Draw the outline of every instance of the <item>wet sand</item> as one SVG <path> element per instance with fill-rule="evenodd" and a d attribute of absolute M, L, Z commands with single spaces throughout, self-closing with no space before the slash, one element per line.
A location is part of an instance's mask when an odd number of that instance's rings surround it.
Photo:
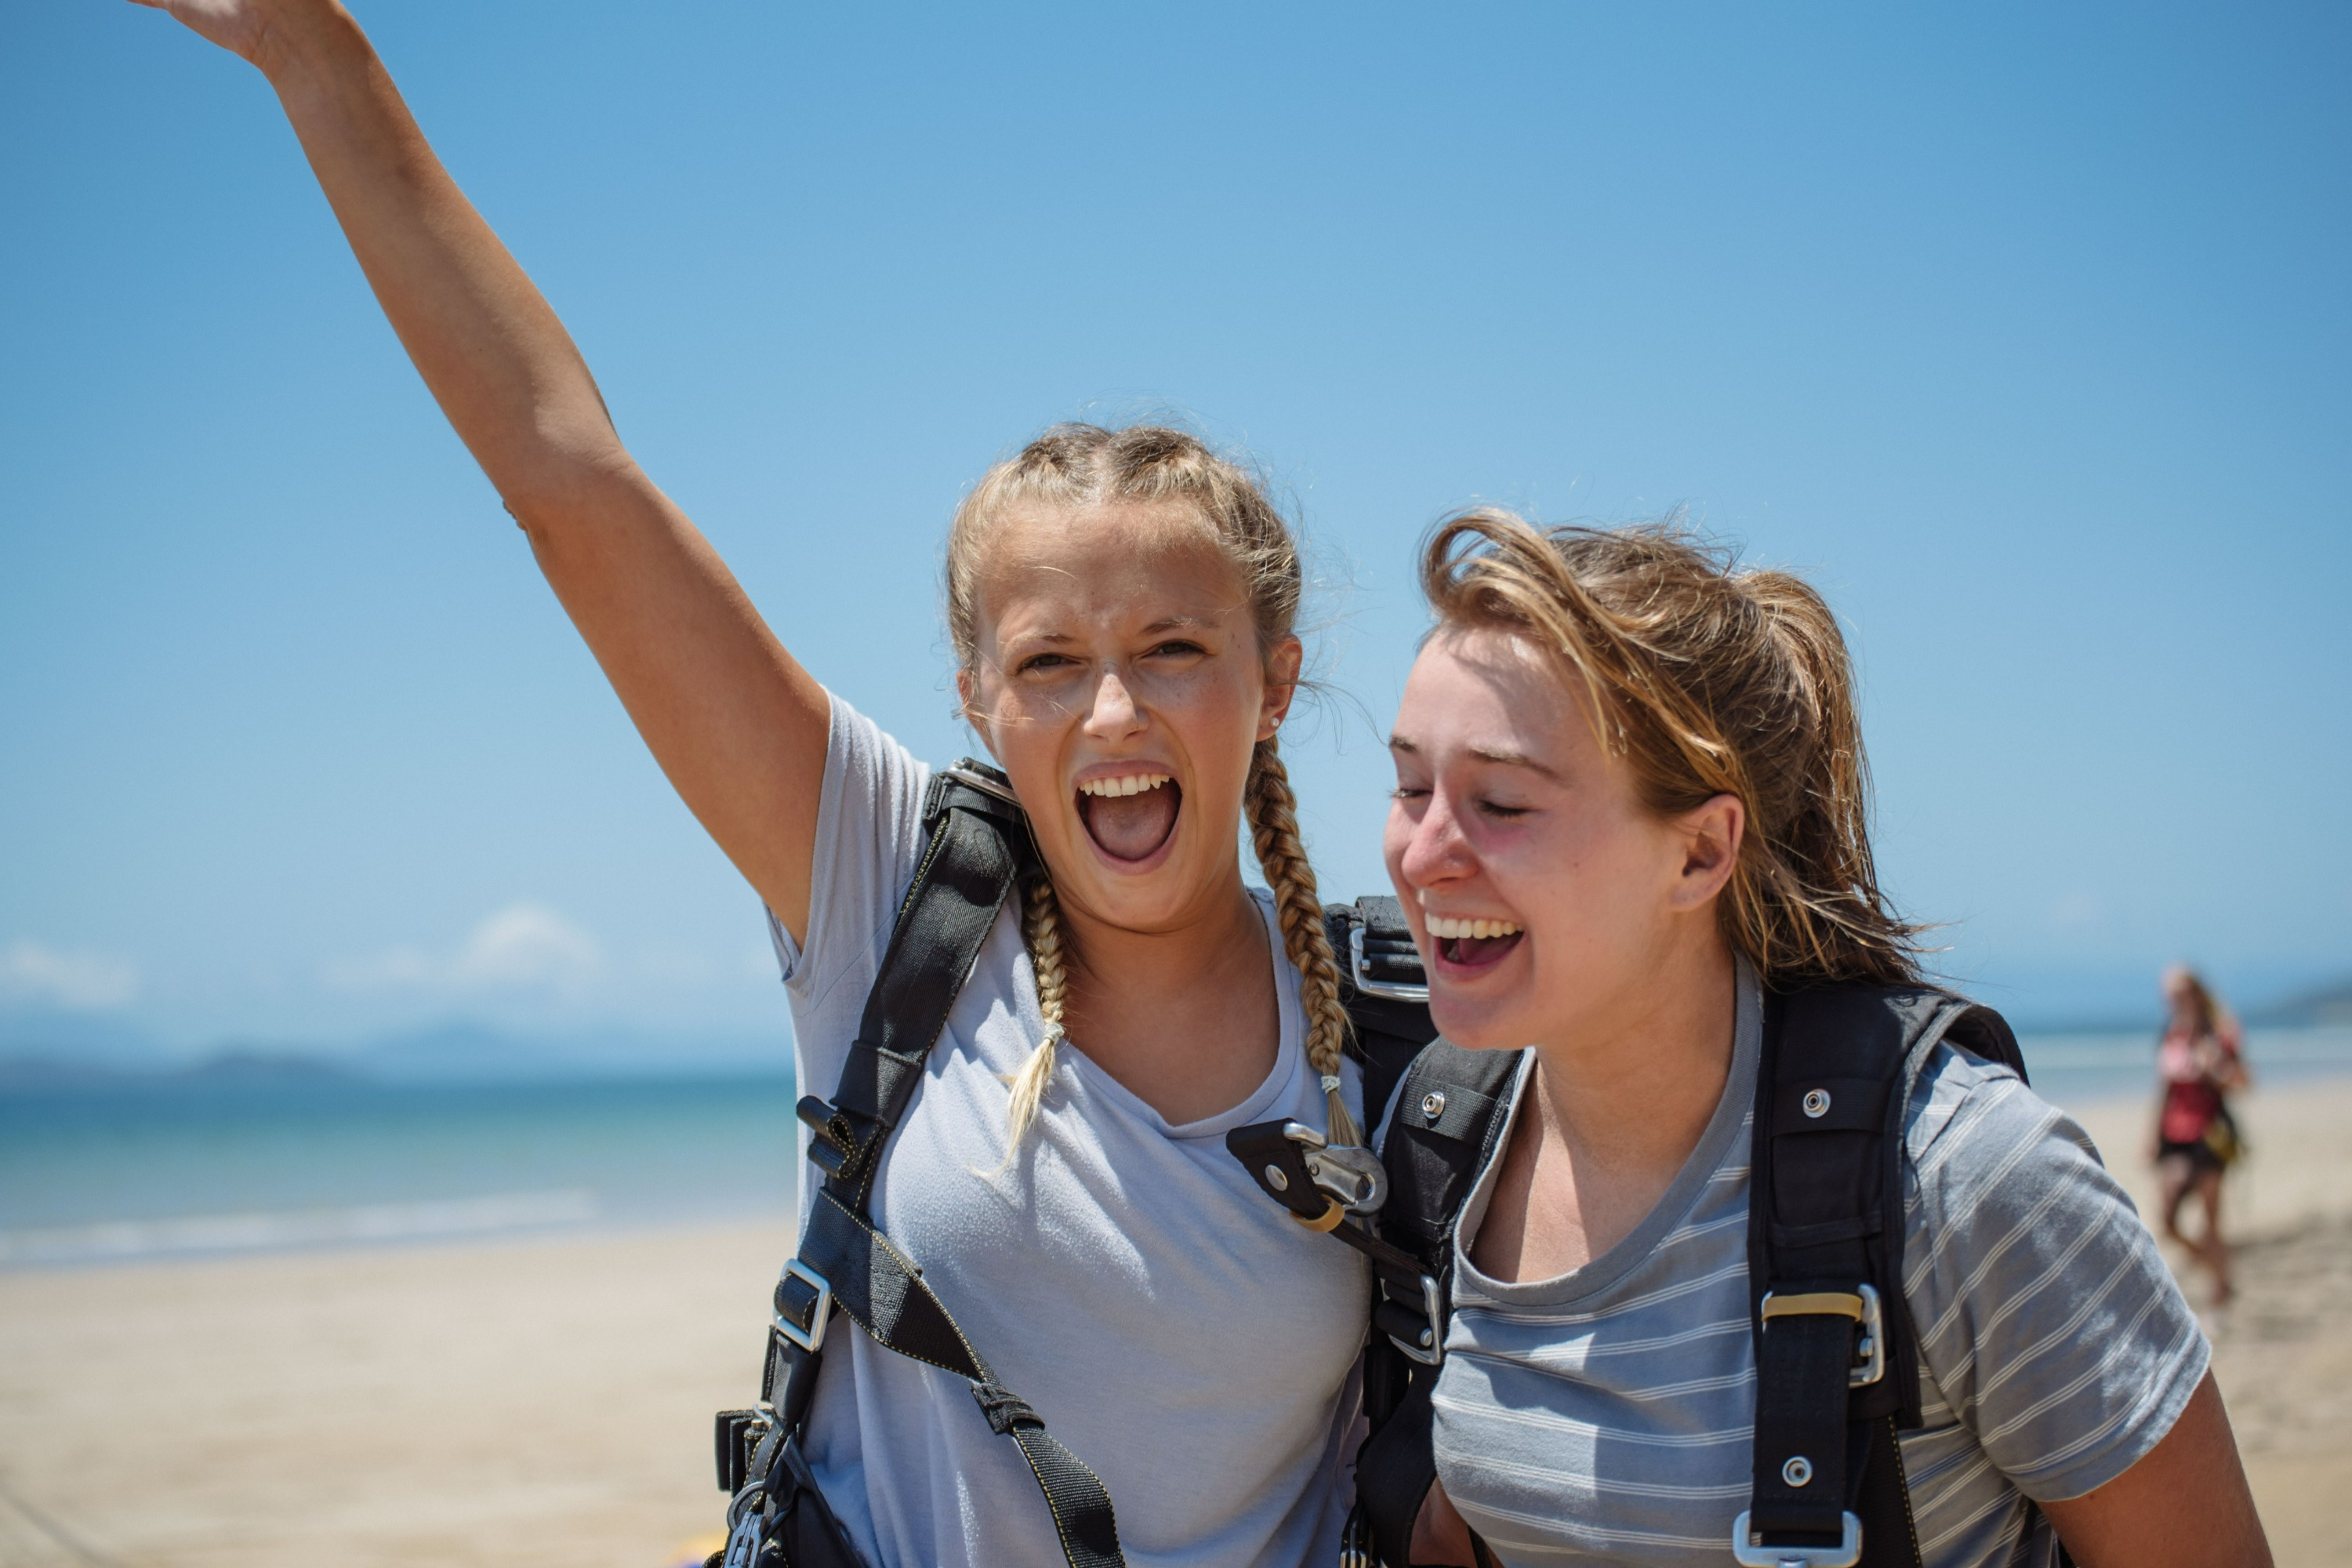
<path fill-rule="evenodd" d="M 791 1238 L 782 1224 L 652 1233 L 578 1235 L 433 1248 L 389 1248 L 0 1273 L 0 1564 L 186 1568 L 306 1568 L 429 1563 L 458 1568 L 666 1568 L 691 1538 L 714 1529 L 721 1502 L 709 1479 L 709 1414 L 754 1392 L 764 1300 Z M 2301 1568 L 2352 1563 L 2352 1540 L 2331 1504 L 2352 1490 L 2352 1082 L 2250 1096 L 2242 1117 L 2256 1152 L 2232 1204 L 2245 1247 L 2240 1305 L 2209 1320 L 2219 1371 L 2281 1563 Z M 2084 1119 L 2147 1210 L 2154 1184 L 2142 1163 L 2147 1110 L 2139 1104 L 2096 1109 Z"/>

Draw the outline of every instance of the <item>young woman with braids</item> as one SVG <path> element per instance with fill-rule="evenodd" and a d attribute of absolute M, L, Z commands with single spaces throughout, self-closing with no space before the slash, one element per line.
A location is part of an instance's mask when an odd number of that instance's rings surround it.
<path fill-rule="evenodd" d="M 1410 677 L 1391 739 L 1399 785 L 1385 842 L 1390 869 L 1430 969 L 1435 1023 L 1466 1048 L 1528 1047 L 1497 1152 L 1469 1194 L 1455 1239 L 1454 1310 L 1433 1397 L 1437 1484 L 1421 1509 L 1414 1563 L 1723 1563 L 1750 1491 L 1757 1386 L 1747 1260 L 1749 1142 L 1764 994 L 1822 984 L 1919 984 L 1913 933 L 1881 896 L 1865 826 L 1867 783 L 1848 653 L 1821 596 L 1789 574 L 1745 570 L 1673 528 L 1539 531 L 1506 513 L 1471 512 L 1435 533 L 1422 569 L 1436 623 Z M 2140 1222 L 2079 1127 L 2000 1068 L 1943 1044 L 1927 1061 L 1902 1116 L 1903 1295 L 1919 1350 L 1921 1427 L 1899 1434 L 1920 1562 L 1927 1568 L 2054 1563 L 2062 1542 L 2086 1568 L 2261 1564 L 2269 1559 L 2198 1326 Z"/>
<path fill-rule="evenodd" d="M 1223 1149 L 1227 1128 L 1286 1117 L 1355 1142 L 1359 1079 L 1339 1053 L 1346 1019 L 1276 739 L 1298 682 L 1300 564 L 1286 526 L 1245 473 L 1177 431 L 1059 426 L 987 474 L 954 518 L 945 593 L 963 710 L 1026 806 L 1045 869 L 990 934 L 885 1163 L 870 1208 L 1003 1377 L 1104 1480 L 1129 1563 L 1285 1568 L 1334 1551 L 1367 1279 L 1344 1248 L 1304 1249 Z M 356 24 L 334 0 L 171 0 L 162 7 L 265 72 L 403 344 L 528 537 L 542 570 L 676 788 L 768 905 L 795 1017 L 800 1081 L 823 1092 L 835 1082 L 919 853 L 927 769 L 805 672 L 772 634 L 707 542 L 629 458 L 579 354 L 547 304 L 440 167 Z M 964 1383 L 835 1326 L 803 1436 L 815 1479 L 863 1555 L 878 1568 L 1056 1563 L 1063 1553 L 1019 1448 L 996 1436 Z M 1272 896 L 1245 887 L 1234 839 L 1245 816 Z"/>

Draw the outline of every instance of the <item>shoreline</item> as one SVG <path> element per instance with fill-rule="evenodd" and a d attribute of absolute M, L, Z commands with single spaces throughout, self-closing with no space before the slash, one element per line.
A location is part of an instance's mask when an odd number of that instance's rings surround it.
<path fill-rule="evenodd" d="M 426 1561 L 461 1568 L 667 1568 L 718 1527 L 723 1502 L 709 1476 L 710 1413 L 746 1402 L 755 1392 L 767 1298 L 793 1238 L 787 1216 L 777 1214 L 659 1226 L 609 1220 L 562 1228 L 226 1255 L 188 1254 L 0 1269 L 0 1550 L 10 1560 L 135 1568 L 376 1568 Z M 2352 1485 L 2352 1321 L 2338 1309 L 2352 1275 L 2352 1079 L 2257 1090 L 2239 1104 L 2252 1155 L 2232 1176 L 2227 1223 L 2242 1245 L 2241 1303 L 2205 1316 L 2216 1368 L 2281 1564 L 2352 1563 L 2327 1504 Z M 2151 1101 L 2142 1097 L 2073 1108 L 2146 1216 L 2157 1187 L 2144 1156 Z"/>

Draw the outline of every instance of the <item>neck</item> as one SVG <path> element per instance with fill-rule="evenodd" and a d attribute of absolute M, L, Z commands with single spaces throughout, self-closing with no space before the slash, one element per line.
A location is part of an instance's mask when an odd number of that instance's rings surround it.
<path fill-rule="evenodd" d="M 1570 1148 L 1604 1169 L 1676 1173 L 1696 1147 L 1721 1099 L 1733 1058 L 1737 1007 L 1737 970 L 1733 953 L 1710 922 L 1651 966 L 1643 983 L 1551 1041 L 1537 1044 L 1537 1083 L 1545 1116 Z"/>

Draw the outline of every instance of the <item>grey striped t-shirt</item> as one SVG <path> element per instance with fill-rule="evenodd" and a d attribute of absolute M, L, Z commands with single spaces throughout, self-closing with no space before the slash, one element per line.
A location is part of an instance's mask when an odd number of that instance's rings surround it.
<path fill-rule="evenodd" d="M 1900 1442 L 1926 1568 L 2054 1563 L 2054 1539 L 2029 1500 L 2073 1499 L 2119 1476 L 2168 1432 L 2207 1369 L 2210 1348 L 2146 1229 L 2077 1124 L 2033 1095 L 2011 1072 L 1944 1047 L 1935 1052 L 1905 1113 L 1905 1294 L 1920 1338 L 1923 1427 Z M 1439 1478 L 1462 1513 L 1507 1564 L 1725 1563 L 1734 1517 L 1748 1504 L 1755 1386 L 1745 1259 L 1750 1112 L 1760 1037 L 1760 993 L 1742 964 L 1734 1064 L 1723 1098 L 1697 1147 L 1664 1198 L 1631 1236 L 1583 1268 L 1555 1279 L 1503 1284 L 1482 1275 L 1465 1257 L 1493 1190 L 1494 1166 L 1484 1172 L 1465 1210 L 1453 1321 L 1434 1402 Z M 1532 1055 L 1514 1091 L 1514 1114 L 1529 1081 Z"/>

